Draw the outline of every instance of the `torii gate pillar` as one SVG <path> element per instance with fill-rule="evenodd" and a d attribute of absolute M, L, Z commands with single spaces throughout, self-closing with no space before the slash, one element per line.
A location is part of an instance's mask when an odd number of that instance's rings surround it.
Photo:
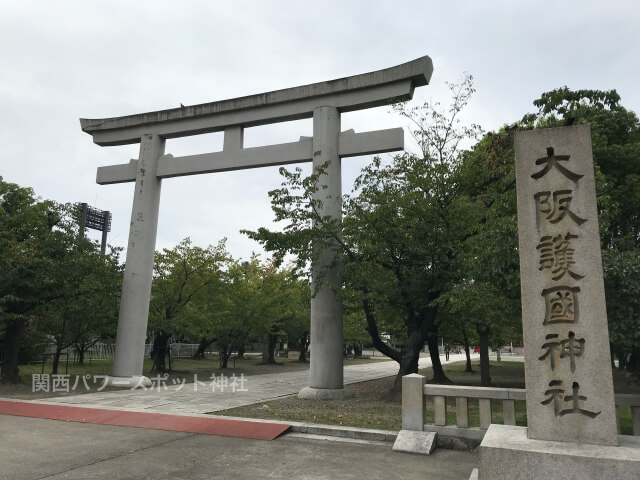
<path fill-rule="evenodd" d="M 121 299 L 120 312 L 117 331 L 117 339 L 113 370 L 114 377 L 131 377 L 130 382 L 147 386 L 149 382 L 140 376 L 143 369 L 144 356 L 139 355 L 140 346 L 145 344 L 147 322 L 137 321 L 148 317 L 155 250 L 161 188 L 161 179 L 156 176 L 158 160 L 164 153 L 165 140 L 156 134 L 144 134 L 141 138 L 139 159 L 137 165 L 136 179 Z"/>
<path fill-rule="evenodd" d="M 299 393 L 299 398 L 326 399 L 342 399 L 348 391 L 343 389 L 343 327 L 342 304 L 336 291 L 341 286 L 341 259 L 336 259 L 335 254 L 330 248 L 318 253 L 317 263 L 312 266 L 312 289 L 315 293 L 311 301 L 311 328 L 310 332 L 311 348 L 310 385 Z M 341 163 L 339 152 L 340 114 L 336 108 L 323 106 L 315 109 L 313 113 L 313 170 L 326 165 L 324 172 L 318 179 L 319 188 L 314 197 L 323 203 L 319 212 L 320 216 L 329 216 L 340 221 L 342 216 L 341 203 Z"/>

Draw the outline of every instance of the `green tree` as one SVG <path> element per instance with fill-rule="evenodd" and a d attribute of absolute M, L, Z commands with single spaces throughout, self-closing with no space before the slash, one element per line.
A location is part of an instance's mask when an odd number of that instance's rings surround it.
<path fill-rule="evenodd" d="M 462 346 L 466 356 L 465 372 L 470 373 L 475 373 L 472 366 L 471 351 L 472 347 L 478 344 L 479 337 L 473 323 L 474 318 L 469 315 L 461 307 L 465 305 L 461 302 L 453 304 L 454 293 L 440 299 L 441 307 L 440 316 L 445 318 L 440 321 L 439 333 L 442 340 Z"/>
<path fill-rule="evenodd" d="M 605 286 L 610 336 L 614 349 L 621 357 L 625 348 L 633 348 L 640 328 L 640 321 L 635 303 L 636 277 L 632 274 L 637 268 L 637 252 L 640 245 L 640 122 L 636 114 L 621 105 L 621 99 L 616 91 L 584 90 L 571 91 L 566 86 L 543 94 L 533 103 L 538 109 L 538 113 L 525 115 L 522 121 L 524 128 L 546 127 L 590 123 L 596 178 L 596 188 L 605 277 Z"/>
<path fill-rule="evenodd" d="M 65 291 L 61 286 L 63 276 L 68 273 L 65 269 L 68 255 L 75 251 L 72 247 L 79 245 L 77 226 L 70 219 L 70 207 L 37 199 L 31 189 L 5 182 L 0 177 L 0 331 L 4 339 L 4 367 L 2 371 L 2 380 L 19 381 L 18 368 L 19 352 L 21 341 L 28 329 L 34 330 L 39 320 L 53 313 L 62 296 L 73 296 L 74 292 Z M 91 243 L 84 242 L 85 247 Z"/>
<path fill-rule="evenodd" d="M 584 90 L 571 91 L 566 86 L 543 94 L 532 103 L 539 109 L 537 113 L 525 115 L 521 124 L 530 128 L 534 126 L 538 128 L 588 123 L 591 127 L 594 161 L 596 167 L 598 200 L 602 245 L 607 250 L 627 251 L 640 247 L 640 121 L 635 113 L 624 108 L 620 103 L 621 99 L 616 91 Z"/>
<path fill-rule="evenodd" d="M 206 328 L 207 316 L 203 314 L 203 310 L 194 307 L 194 302 L 205 289 L 211 290 L 222 282 L 222 269 L 227 265 L 229 258 L 225 250 L 224 240 L 214 247 L 210 246 L 206 249 L 192 245 L 190 239 L 186 238 L 173 249 L 166 249 L 156 253 L 150 310 L 149 330 L 154 336 L 152 355 L 155 371 L 162 371 L 166 369 L 165 357 L 167 353 L 167 344 L 172 335 L 178 338 L 199 336 Z"/>
<path fill-rule="evenodd" d="M 366 329 L 367 324 L 361 303 L 356 300 L 360 297 L 355 292 L 349 293 L 343 294 L 343 336 L 346 349 L 345 353 L 357 357 L 362 355 L 363 346 L 371 341 Z"/>
<path fill-rule="evenodd" d="M 489 346 L 499 347 L 507 341 L 521 338 L 520 292 L 513 136 L 506 128 L 496 133 L 487 133 L 473 148 L 466 152 L 457 174 L 461 201 L 474 226 L 473 232 L 460 243 L 455 259 L 455 268 L 460 274 L 460 280 L 443 299 L 443 306 L 451 318 L 447 322 L 446 329 L 464 340 L 476 336 L 480 345 L 481 379 L 483 385 L 490 385 Z M 467 354 L 468 368 L 470 368 L 470 358 Z"/>
<path fill-rule="evenodd" d="M 116 307 L 119 270 L 116 253 L 102 258 L 95 243 L 80 237 L 72 206 L 37 199 L 31 189 L 5 182 L 0 177 L 0 334 L 3 338 L 4 350 L 2 380 L 19 381 L 18 363 L 21 340 L 28 331 L 46 336 L 57 344 L 57 354 L 54 360 L 54 373 L 61 349 L 71 345 L 82 334 L 97 335 L 107 321 L 114 322 L 114 312 Z"/>
<path fill-rule="evenodd" d="M 448 314 L 454 318 L 442 325 L 443 331 L 466 341 L 465 348 L 467 352 L 467 371 L 471 370 L 468 349 L 469 345 L 468 338 L 478 337 L 481 357 L 480 369 L 482 386 L 489 386 L 491 382 L 488 355 L 490 346 L 497 348 L 503 345 L 512 339 L 521 337 L 521 326 L 519 314 L 519 296 L 515 299 L 507 297 L 494 283 L 486 282 L 468 282 L 459 284 L 447 293 L 444 307 Z"/>
<path fill-rule="evenodd" d="M 2 373 L 2 380 L 15 382 L 19 381 L 18 368 L 19 345 L 36 310 L 44 303 L 52 283 L 55 270 L 47 254 L 55 247 L 53 230 L 58 221 L 55 205 L 51 202 L 37 200 L 31 188 L 22 188 L 15 184 L 5 182 L 0 176 L 0 333 L 3 337 L 4 353 Z"/>
<path fill-rule="evenodd" d="M 459 199 L 455 176 L 461 158 L 462 142 L 475 138 L 481 129 L 474 125 L 467 127 L 460 124 L 459 115 L 473 93 L 471 77 L 466 76 L 461 83 L 450 85 L 453 99 L 448 111 L 443 111 L 438 104 L 427 103 L 416 109 L 408 109 L 401 105 L 396 107 L 398 112 L 413 123 L 412 131 L 421 149 L 421 155 L 406 154 L 395 156 L 388 164 L 377 158 L 365 168 L 356 182 L 353 195 L 344 197 L 342 229 L 333 219 L 319 216 L 319 202 L 313 199 L 320 170 L 303 179 L 300 169 L 290 172 L 281 168 L 285 181 L 282 188 L 270 193 L 276 219 L 288 222 L 284 232 L 273 232 L 263 229 L 246 234 L 262 243 L 281 260 L 287 253 L 295 255 L 300 268 L 313 261 L 314 251 L 320 251 L 323 247 L 334 248 L 336 256 L 345 258 L 343 280 L 346 288 L 340 288 L 340 293 L 353 292 L 362 308 L 371 340 L 376 348 L 399 363 L 398 381 L 404 374 L 417 372 L 419 353 L 426 340 L 429 345 L 436 382 L 446 380 L 438 355 L 438 298 L 454 283 L 459 273 L 451 269 L 457 246 L 473 229 Z M 380 338 L 381 326 L 387 331 L 402 332 L 401 348 L 392 348 Z"/>
<path fill-rule="evenodd" d="M 225 275 L 224 289 L 219 297 L 208 295 L 205 302 L 201 303 L 201 307 L 209 311 L 217 310 L 219 314 L 210 316 L 210 330 L 219 349 L 221 365 L 222 368 L 227 368 L 229 358 L 234 351 L 243 351 L 246 344 L 257 334 L 255 325 L 260 320 L 260 303 L 258 299 L 259 287 L 261 282 L 260 265 L 256 256 L 248 262 L 233 261 Z"/>
<path fill-rule="evenodd" d="M 117 250 L 102 256 L 98 244 L 85 238 L 78 230 L 76 209 L 72 204 L 58 206 L 59 218 L 56 228 L 56 248 L 47 259 L 55 264 L 55 276 L 49 290 L 49 301 L 38 309 L 35 315 L 36 328 L 45 334 L 55 345 L 52 373 L 56 375 L 62 351 L 78 343 L 87 344 L 98 339 L 105 334 L 114 332 L 117 320 L 121 279 L 122 275 Z"/>
<path fill-rule="evenodd" d="M 262 339 L 266 341 L 268 354 L 264 361 L 268 363 L 276 363 L 274 354 L 277 341 L 285 338 L 289 335 L 308 336 L 308 299 L 309 295 L 306 282 L 299 279 L 291 269 L 278 269 L 271 263 L 261 263 L 256 255 L 249 261 L 236 261 L 231 264 L 226 272 L 224 293 L 219 297 L 222 303 L 218 310 L 219 315 L 211 317 L 210 329 L 220 350 L 221 366 L 226 369 L 229 357 L 235 351 L 243 351 L 246 344 L 253 339 Z M 205 301 L 199 307 L 211 312 L 212 301 L 220 302 L 208 294 Z"/>
<path fill-rule="evenodd" d="M 309 282 L 306 278 L 297 276 L 292 268 L 286 271 L 286 289 L 287 293 L 285 298 L 286 306 L 282 312 L 284 316 L 282 324 L 282 328 L 290 345 L 293 344 L 297 346 L 299 350 L 299 362 L 306 362 L 309 344 L 310 326 L 310 312 L 311 290 Z"/>
<path fill-rule="evenodd" d="M 292 292 L 293 280 L 285 270 L 279 271 L 275 265 L 271 263 L 259 266 L 259 274 L 258 293 L 256 297 L 259 315 L 254 324 L 256 334 L 266 339 L 267 349 L 267 357 L 262 360 L 266 363 L 276 363 L 275 354 L 277 343 L 287 335 L 283 328 L 287 319 L 295 318 L 295 305 L 290 301 Z"/>
<path fill-rule="evenodd" d="M 610 339 L 623 367 L 624 352 L 629 350 L 640 351 L 640 250 L 633 250 L 624 252 L 604 252 L 604 271 L 607 306 L 607 313 Z"/>

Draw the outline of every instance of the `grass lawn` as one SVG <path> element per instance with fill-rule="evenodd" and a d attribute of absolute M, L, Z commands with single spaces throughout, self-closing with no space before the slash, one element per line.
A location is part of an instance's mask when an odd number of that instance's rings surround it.
<path fill-rule="evenodd" d="M 229 409 L 215 412 L 215 415 L 221 415 L 241 417 L 284 420 L 325 424 L 350 426 L 391 430 L 399 430 L 401 425 L 401 401 L 388 401 L 384 398 L 391 388 L 395 377 L 387 377 L 381 379 L 349 385 L 345 388 L 355 391 L 355 397 L 344 400 L 300 400 L 295 395 L 268 402 Z"/>
<path fill-rule="evenodd" d="M 394 376 L 383 379 L 350 385 L 345 387 L 356 391 L 355 398 L 332 401 L 299 400 L 295 395 L 268 402 L 225 410 L 216 414 L 241 417 L 285 420 L 392 430 L 401 430 L 401 398 L 390 398 L 387 394 L 393 384 Z M 491 361 L 491 375 L 493 385 L 499 387 L 524 388 L 524 363 L 504 361 Z M 479 360 L 473 361 L 474 373 L 464 373 L 465 363 L 461 362 L 445 365 L 443 370 L 456 385 L 480 386 Z M 614 387 L 617 393 L 640 393 L 640 386 L 626 386 L 624 372 L 614 370 Z M 622 433 L 631 436 L 632 428 L 630 407 L 619 408 Z M 470 426 L 479 426 L 478 401 L 470 398 L 468 402 Z M 526 426 L 526 402 L 516 401 L 516 425 Z M 455 424 L 455 398 L 447 398 L 447 424 Z M 502 423 L 502 402 L 492 402 L 492 422 Z M 433 407 L 431 399 L 427 399 L 427 423 L 433 423 Z M 428 378 L 432 378 L 431 367 L 419 372 Z"/>

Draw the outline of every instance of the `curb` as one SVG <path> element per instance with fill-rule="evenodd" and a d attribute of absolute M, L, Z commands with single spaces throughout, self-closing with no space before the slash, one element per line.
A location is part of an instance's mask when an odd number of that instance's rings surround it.
<path fill-rule="evenodd" d="M 347 427 L 331 425 L 314 424 L 298 422 L 286 422 L 291 424 L 290 432 L 334 437 L 347 438 L 351 439 L 393 443 L 399 432 L 385 430 L 368 429 L 356 427 Z"/>
<path fill-rule="evenodd" d="M 291 426 L 289 432 L 294 433 L 349 439 L 391 443 L 395 442 L 398 432 L 389 430 L 367 429 L 367 428 L 333 425 L 309 423 L 284 420 L 250 418 L 218 415 L 202 415 L 208 417 L 212 417 L 259 422 L 272 423 L 285 423 Z"/>

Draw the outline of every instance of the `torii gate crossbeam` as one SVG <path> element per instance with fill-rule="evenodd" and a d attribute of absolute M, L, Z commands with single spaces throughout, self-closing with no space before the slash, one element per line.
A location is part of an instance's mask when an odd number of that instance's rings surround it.
<path fill-rule="evenodd" d="M 142 374 L 157 228 L 161 183 L 163 178 L 313 161 L 313 168 L 328 165 L 318 183 L 327 187 L 318 190 L 318 198 L 323 202 L 323 214 L 341 219 L 341 158 L 345 157 L 402 150 L 404 146 L 402 128 L 360 133 L 352 131 L 340 132 L 340 114 L 411 99 L 415 87 L 428 84 L 433 69 L 431 59 L 425 56 L 404 64 L 387 69 L 325 82 L 216 102 L 121 117 L 102 119 L 80 119 L 82 130 L 92 136 L 95 144 L 106 146 L 140 143 L 139 158 L 123 164 L 97 168 L 97 184 L 135 182 L 135 188 L 119 318 L 112 385 L 143 385 L 149 382 Z M 312 282 L 317 282 L 322 271 L 324 281 L 313 298 L 311 309 L 311 360 L 310 385 L 299 394 L 306 398 L 342 398 L 344 394 L 342 368 L 342 304 L 328 285 L 339 284 L 341 270 L 329 251 L 324 251 L 312 269 Z M 246 127 L 313 117 L 313 137 L 303 137 L 297 142 L 251 148 L 243 148 L 243 132 Z M 164 153 L 165 139 L 207 133 L 224 131 L 223 151 L 177 157 Z"/>

